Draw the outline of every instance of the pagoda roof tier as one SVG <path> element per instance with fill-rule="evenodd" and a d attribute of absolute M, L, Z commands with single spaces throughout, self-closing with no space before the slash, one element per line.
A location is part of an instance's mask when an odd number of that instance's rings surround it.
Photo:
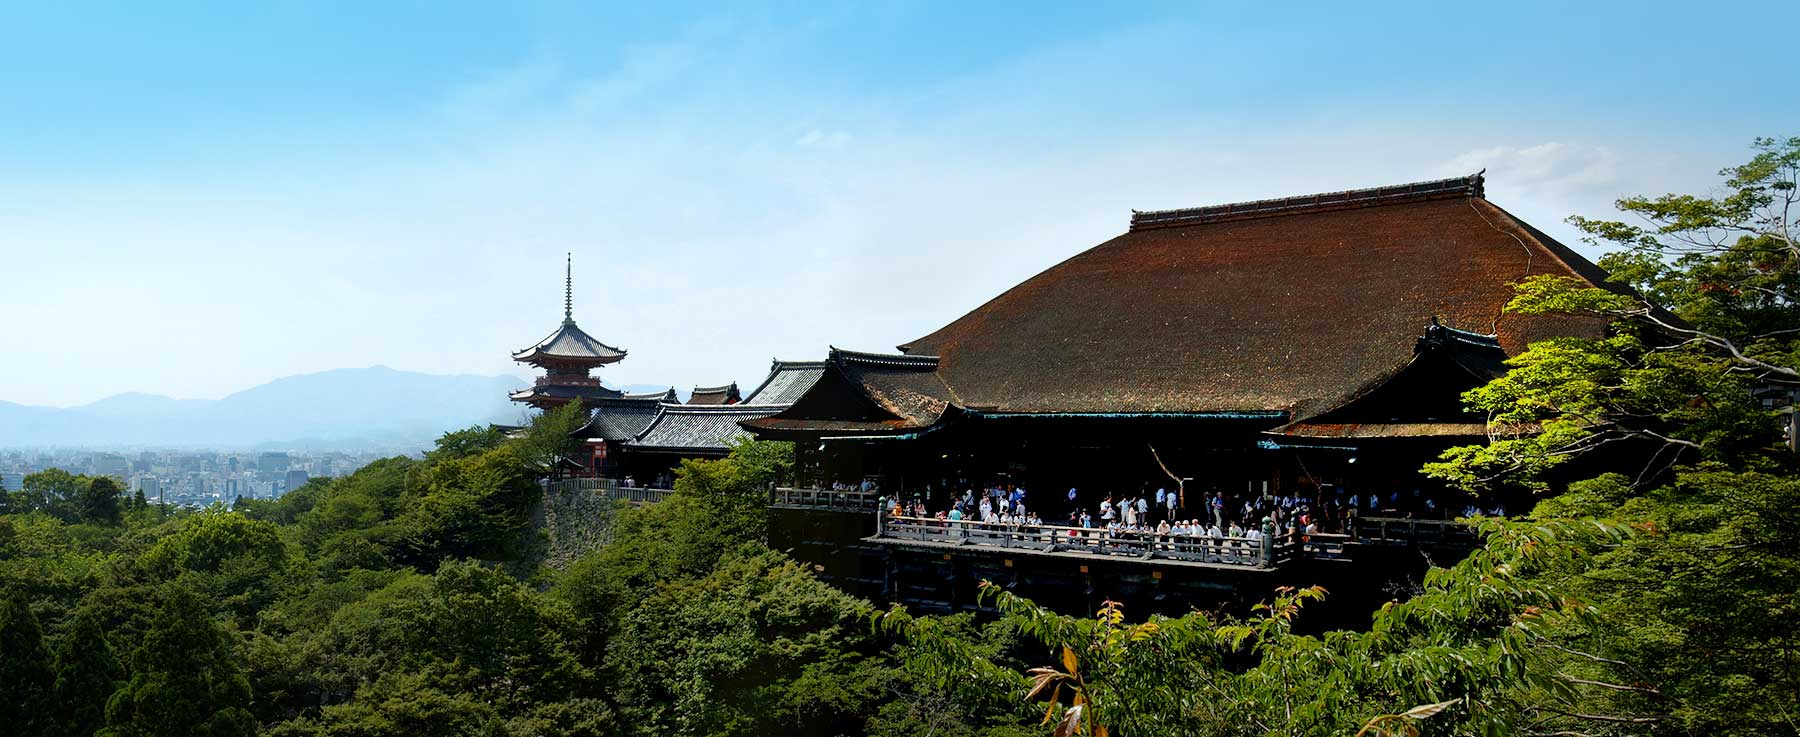
<path fill-rule="evenodd" d="M 513 360 L 533 364 L 554 363 L 577 364 L 598 366 L 616 362 L 626 358 L 626 351 L 605 344 L 583 332 L 572 319 L 566 319 L 557 330 L 536 344 L 513 354 Z"/>
<path fill-rule="evenodd" d="M 559 402 L 576 399 L 586 402 L 595 400 L 616 399 L 623 396 L 619 391 L 599 385 L 582 385 L 540 383 L 512 392 L 509 396 L 513 401 L 528 402 L 535 400 L 546 400 Z"/>
<path fill-rule="evenodd" d="M 1420 326 L 1434 315 L 1459 328 L 1479 330 L 1508 354 L 1535 340 L 1558 335 L 1600 335 L 1606 323 L 1596 318 L 1505 313 L 1514 285 L 1530 275 L 1558 275 L 1619 292 L 1598 266 L 1484 198 L 1484 179 L 1478 174 L 1455 179 L 1180 210 L 1134 213 L 1129 231 L 1037 274 L 936 331 L 900 347 L 904 353 L 936 356 L 936 375 L 961 406 L 989 413 L 1279 411 L 1299 420 L 1338 406 L 1411 360 Z"/>

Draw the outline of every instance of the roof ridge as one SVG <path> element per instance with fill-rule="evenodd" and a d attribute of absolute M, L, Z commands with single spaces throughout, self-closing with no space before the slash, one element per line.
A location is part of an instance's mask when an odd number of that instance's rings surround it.
<path fill-rule="evenodd" d="M 1485 170 L 1468 176 L 1384 186 L 1196 207 L 1161 210 L 1132 211 L 1130 230 L 1138 230 L 1234 220 L 1269 217 L 1318 211 L 1461 197 L 1484 198 Z"/>
<path fill-rule="evenodd" d="M 839 362 L 914 368 L 936 368 L 939 364 L 939 357 L 934 355 L 888 354 L 853 351 L 830 346 L 830 361 Z"/>
<path fill-rule="evenodd" d="M 668 403 L 663 405 L 659 413 L 679 414 L 684 412 L 699 414 L 713 413 L 728 414 L 736 412 L 741 413 L 751 413 L 790 406 L 779 404 L 749 404 L 745 403 L 710 405 L 676 404 Z"/>
<path fill-rule="evenodd" d="M 725 391 L 737 387 L 737 383 L 733 381 L 723 385 L 709 386 L 701 386 L 697 385 L 691 390 L 695 393 L 709 393 Z"/>

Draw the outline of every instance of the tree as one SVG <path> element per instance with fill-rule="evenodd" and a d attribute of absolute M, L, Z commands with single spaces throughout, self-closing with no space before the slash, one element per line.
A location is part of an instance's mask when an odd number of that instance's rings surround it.
<path fill-rule="evenodd" d="M 4 684 L 5 694 L 0 700 L 0 723 L 23 736 L 52 734 L 51 699 L 53 682 L 49 656 L 44 645 L 41 627 L 22 592 L 11 591 L 0 602 L 0 684 Z"/>
<path fill-rule="evenodd" d="M 173 583 L 162 588 L 160 608 L 143 640 L 130 657 L 131 678 L 109 699 L 106 708 L 107 729 L 100 733 L 109 737 L 230 737 L 254 735 L 257 727 L 249 709 L 252 697 L 249 682 L 239 667 L 229 638 L 214 622 L 194 592 Z"/>
<path fill-rule="evenodd" d="M 447 432 L 436 441 L 435 448 L 426 454 L 427 460 L 433 461 L 458 458 L 492 450 L 503 444 L 507 440 L 506 433 L 491 425 L 479 425 L 460 430 Z"/>
<path fill-rule="evenodd" d="M 251 622 L 256 612 L 278 597 L 297 571 L 280 529 L 274 524 L 256 520 L 216 505 L 180 521 L 172 532 L 165 535 L 138 558 L 138 566 L 159 580 L 180 580 L 223 611 L 235 612 L 243 623 Z"/>
<path fill-rule="evenodd" d="M 1577 686 L 1577 698 L 1565 705 L 1541 705 L 1530 727 L 1540 732 L 1601 733 L 1624 729 L 1668 733 L 1791 734 L 1799 715 L 1792 698 L 1800 689 L 1800 614 L 1791 603 L 1800 581 L 1800 465 L 1782 442 L 1781 401 L 1800 386 L 1800 251 L 1793 238 L 1800 225 L 1800 139 L 1758 139 L 1750 162 L 1723 170 L 1724 186 L 1717 196 L 1669 195 L 1620 199 L 1617 206 L 1638 223 L 1572 218 L 1594 243 L 1620 248 L 1600 259 L 1619 282 L 1601 290 L 1550 276 L 1525 281 L 1508 308 L 1519 313 L 1587 315 L 1613 321 L 1613 334 L 1601 339 L 1560 339 L 1534 345 L 1511 361 L 1512 372 L 1464 398 L 1516 433 L 1488 445 L 1455 449 L 1427 471 L 1478 493 L 1509 483 L 1552 493 L 1548 471 L 1577 460 L 1610 472 L 1576 483 L 1540 504 L 1533 515 L 1545 523 L 1597 520 L 1635 532 L 1590 560 L 1535 570 L 1530 582 L 1588 606 L 1594 616 L 1563 621 L 1545 630 L 1548 659 Z"/>
<path fill-rule="evenodd" d="M 394 720 L 404 714 L 442 712 L 474 724 L 527 715 L 540 706 L 587 696 L 594 687 L 590 671 L 577 660 L 578 626 L 569 605 L 531 589 L 501 572 L 472 562 L 447 563 L 433 576 L 409 574 L 395 578 L 379 590 L 337 609 L 323 628 L 303 634 L 305 655 L 313 671 L 305 676 L 319 701 L 333 705 L 316 721 L 327 733 L 409 733 L 405 731 L 356 732 L 350 724 Z"/>
<path fill-rule="evenodd" d="M 982 647 L 928 617 L 913 617 L 897 607 L 875 618 L 880 629 L 903 636 L 910 647 L 909 665 L 926 683 L 968 699 L 998 692 L 1030 706 L 1055 735 L 1414 735 L 1422 725 L 1442 734 L 1506 735 L 1533 732 L 1542 709 L 1570 710 L 1575 688 L 1545 658 L 1544 633 L 1563 622 L 1587 616 L 1584 607 L 1530 576 L 1536 571 L 1570 566 L 1617 540 L 1619 532 L 1609 527 L 1569 523 L 1539 524 L 1486 520 L 1478 524 L 1487 544 L 1451 568 L 1432 568 L 1415 598 L 1382 607 L 1365 632 L 1334 631 L 1319 637 L 1296 634 L 1293 626 L 1307 602 L 1324 598 L 1324 589 L 1282 589 L 1245 619 L 1198 613 L 1131 624 L 1120 606 L 1109 603 L 1092 618 L 1061 616 L 985 583 L 982 597 L 996 606 L 1003 624 L 1042 644 L 1040 664 L 1021 673 L 981 657 Z"/>
<path fill-rule="evenodd" d="M 121 520 L 120 498 L 123 491 L 116 481 L 110 477 L 101 476 L 91 479 L 78 494 L 76 514 L 82 521 L 96 524 L 117 525 Z"/>
<path fill-rule="evenodd" d="M 543 493 L 537 482 L 540 473 L 513 446 L 503 446 L 480 454 L 442 461 L 427 468 L 422 475 L 423 495 L 394 523 L 406 530 L 410 550 L 396 558 L 419 564 L 433 563 L 444 558 L 470 557 L 493 560 L 510 560 L 521 556 L 529 531 L 532 509 Z"/>
<path fill-rule="evenodd" d="M 100 618 L 90 610 L 78 614 L 69 630 L 61 638 L 56 649 L 54 691 L 57 708 L 56 719 L 61 733 L 70 737 L 88 737 L 104 726 L 106 702 L 118 686 L 122 673 Z"/>
<path fill-rule="evenodd" d="M 568 402 L 560 406 L 547 410 L 533 416 L 523 436 L 516 441 L 518 453 L 528 461 L 549 468 L 558 458 L 576 456 L 580 449 L 580 440 L 571 435 L 589 420 L 589 411 L 579 402 Z"/>
<path fill-rule="evenodd" d="M 11 493 L 9 507 L 15 513 L 38 511 L 48 513 L 68 521 L 75 520 L 81 493 L 88 485 L 88 479 L 59 468 L 50 468 L 24 477 L 20 490 Z"/>
<path fill-rule="evenodd" d="M 876 651 L 863 623 L 869 612 L 866 604 L 819 582 L 796 563 L 773 551 L 747 549 L 725 557 L 707 576 L 668 583 L 630 607 L 620 616 L 620 631 L 606 651 L 606 670 L 623 718 L 636 734 L 696 734 L 731 735 L 856 733 L 871 715 L 888 673 L 876 666 Z"/>
<path fill-rule="evenodd" d="M 1472 489 L 1511 479 L 1542 488 L 1535 478 L 1554 465 L 1624 441 L 1656 446 L 1637 479 L 1654 483 L 1659 473 L 1685 460 L 1709 459 L 1735 464 L 1764 460 L 1781 434 L 1781 423 L 1762 405 L 1766 398 L 1800 390 L 1800 249 L 1793 238 L 1800 227 L 1800 137 L 1784 140 L 1758 139 L 1751 162 L 1722 170 L 1726 189 L 1715 198 L 1676 194 L 1619 199 L 1617 206 L 1643 224 L 1572 217 L 1593 244 L 1620 248 L 1600 259 L 1617 283 L 1599 289 L 1566 277 L 1538 276 L 1524 281 L 1507 309 L 1526 314 L 1574 313 L 1613 321 L 1618 334 L 1597 341 L 1568 338 L 1541 343 L 1514 359 L 1510 374 L 1469 394 L 1470 403 L 1490 413 L 1499 425 L 1522 430 L 1501 442 L 1458 449 L 1429 472 Z"/>

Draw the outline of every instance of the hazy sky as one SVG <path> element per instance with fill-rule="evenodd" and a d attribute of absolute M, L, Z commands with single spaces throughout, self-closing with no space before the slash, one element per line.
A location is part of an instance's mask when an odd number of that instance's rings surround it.
<path fill-rule="evenodd" d="M 613 383 L 755 384 L 772 358 L 817 359 L 829 345 L 878 351 L 926 334 L 1028 276 L 1125 229 L 1130 212 L 1489 172 L 1488 198 L 1574 244 L 1563 216 L 1605 213 L 1617 194 L 1711 188 L 1717 168 L 1743 160 L 1752 136 L 1800 134 L 1800 81 L 1783 35 L 1796 16 L 1787 2 L 1753 6 L 1428 3 L 1374 13 L 1338 3 L 1024 5 L 972 12 L 968 3 L 871 5 L 855 11 L 811 6 L 602 8 L 589 3 L 78 3 L 15 3 L 0 13 L 0 401 L 73 406 L 126 390 L 214 398 L 287 374 L 378 364 L 437 373 L 525 374 L 507 355 L 543 337 L 561 318 L 563 252 L 575 252 L 577 320 L 631 356 L 602 374 Z"/>

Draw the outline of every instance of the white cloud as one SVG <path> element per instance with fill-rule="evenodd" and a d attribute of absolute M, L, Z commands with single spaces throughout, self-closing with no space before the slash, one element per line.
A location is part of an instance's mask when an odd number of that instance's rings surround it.
<path fill-rule="evenodd" d="M 1468 151 L 1452 158 L 1440 169 L 1452 176 L 1486 169 L 1491 179 L 1505 182 L 1508 188 L 1533 196 L 1556 197 L 1588 197 L 1598 193 L 1617 193 L 1625 183 L 1621 176 L 1621 156 L 1608 147 L 1554 142 L 1547 142 L 1523 147 L 1494 146 Z"/>

